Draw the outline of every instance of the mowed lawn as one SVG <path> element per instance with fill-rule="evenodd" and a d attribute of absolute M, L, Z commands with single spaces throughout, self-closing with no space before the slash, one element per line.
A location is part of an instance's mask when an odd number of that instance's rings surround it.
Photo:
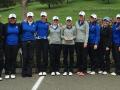
<path fill-rule="evenodd" d="M 103 18 L 105 16 L 111 16 L 109 17 L 114 18 L 118 12 L 119 14 L 120 12 L 120 0 L 110 0 L 114 2 L 110 4 L 106 4 L 101 2 L 103 0 L 74 0 L 68 4 L 66 4 L 64 3 L 63 5 L 59 6 L 49 9 L 48 10 L 47 5 L 42 5 L 38 2 L 34 2 L 29 4 L 28 7 L 28 11 L 33 11 L 35 14 L 35 20 L 39 19 L 40 18 L 39 14 L 40 16 L 40 11 L 44 10 L 44 11 L 48 12 L 48 20 L 51 21 L 53 16 L 56 15 L 60 17 L 61 24 L 62 23 L 66 22 L 65 21 L 65 17 L 68 16 L 72 16 L 73 18 L 74 23 L 77 20 L 79 11 L 84 10 L 86 13 L 86 18 L 87 18 L 91 15 L 89 14 L 95 13 L 97 14 L 99 18 Z M 5 9 L 0 9 L 0 15 L 2 15 L 2 22 L 6 23 L 7 22 L 7 18 L 9 14 L 9 13 L 13 13 L 17 14 L 17 18 L 19 22 L 22 20 L 21 8 L 19 4 L 17 5 L 16 6 Z"/>

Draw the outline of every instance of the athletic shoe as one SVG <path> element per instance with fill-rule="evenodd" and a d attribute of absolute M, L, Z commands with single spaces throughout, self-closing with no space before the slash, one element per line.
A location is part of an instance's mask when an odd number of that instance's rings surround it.
<path fill-rule="evenodd" d="M 111 73 L 112 76 L 116 76 L 117 74 L 114 72 Z"/>
<path fill-rule="evenodd" d="M 102 71 L 98 71 L 98 74 L 102 74 L 104 72 Z"/>
<path fill-rule="evenodd" d="M 54 76 L 55 76 L 55 72 L 52 72 L 51 75 Z"/>
<path fill-rule="evenodd" d="M 45 72 L 43 72 L 43 76 L 46 76 L 48 74 Z"/>
<path fill-rule="evenodd" d="M 40 71 L 38 75 L 41 76 L 44 74 L 41 72 Z"/>
<path fill-rule="evenodd" d="M 63 76 L 66 76 L 67 74 L 67 72 L 65 72 L 64 71 Z"/>
<path fill-rule="evenodd" d="M 11 79 L 15 79 L 17 77 L 13 74 L 10 75 Z"/>
<path fill-rule="evenodd" d="M 5 79 L 9 79 L 10 77 L 10 75 L 5 75 Z"/>
<path fill-rule="evenodd" d="M 86 75 L 82 72 L 81 71 L 79 75 L 81 76 L 83 76 Z"/>
<path fill-rule="evenodd" d="M 105 71 L 101 74 L 105 75 L 109 74 Z"/>
<path fill-rule="evenodd" d="M 0 81 L 4 80 L 2 79 L 4 78 L 0 77 Z"/>
<path fill-rule="evenodd" d="M 69 72 L 69 76 L 72 76 L 74 74 L 71 72 Z"/>
<path fill-rule="evenodd" d="M 60 72 L 56 72 L 56 75 L 60 75 Z"/>
<path fill-rule="evenodd" d="M 95 71 L 93 71 L 89 74 L 94 75 L 96 74 Z"/>
<path fill-rule="evenodd" d="M 78 75 L 82 72 L 78 72 L 76 74 Z"/>
<path fill-rule="evenodd" d="M 87 71 L 88 74 L 92 73 L 90 72 L 92 71 Z"/>

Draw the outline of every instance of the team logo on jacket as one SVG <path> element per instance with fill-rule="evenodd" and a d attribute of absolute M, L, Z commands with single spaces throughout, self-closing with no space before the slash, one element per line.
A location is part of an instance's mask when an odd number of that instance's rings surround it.
<path fill-rule="evenodd" d="M 18 28 L 18 26 L 15 27 Z"/>
<path fill-rule="evenodd" d="M 35 27 L 35 25 L 32 26 Z"/>

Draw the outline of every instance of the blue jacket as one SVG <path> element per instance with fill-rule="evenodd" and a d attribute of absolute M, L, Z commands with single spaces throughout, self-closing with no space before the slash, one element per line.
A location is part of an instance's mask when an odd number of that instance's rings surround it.
<path fill-rule="evenodd" d="M 120 29 L 117 27 L 120 27 L 120 23 L 114 23 L 112 27 L 112 43 L 118 46 L 120 46 Z"/>
<path fill-rule="evenodd" d="M 21 25 L 22 26 L 21 30 L 22 28 L 21 33 L 22 31 L 22 41 L 24 41 L 35 40 L 35 35 L 34 37 L 36 29 L 36 24 L 33 22 L 30 26 L 29 23 L 27 21 L 23 21 Z"/>
<path fill-rule="evenodd" d="M 89 23 L 89 34 L 88 43 L 90 44 L 94 44 L 98 45 L 100 40 L 100 26 L 95 22 L 93 23 Z"/>
<path fill-rule="evenodd" d="M 40 20 L 38 21 L 36 21 L 36 39 L 47 39 L 48 35 L 49 27 L 49 23 L 48 22 L 44 22 Z"/>
<path fill-rule="evenodd" d="M 5 25 L 5 32 L 4 30 L 5 34 L 4 32 L 5 36 L 5 44 L 10 45 L 18 45 L 19 43 L 19 37 L 20 29 L 18 24 L 11 24 L 9 23 Z"/>

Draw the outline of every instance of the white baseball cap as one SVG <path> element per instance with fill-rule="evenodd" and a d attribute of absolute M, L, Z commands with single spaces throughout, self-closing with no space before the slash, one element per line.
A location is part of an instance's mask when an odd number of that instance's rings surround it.
<path fill-rule="evenodd" d="M 53 20 L 59 20 L 59 17 L 57 16 L 53 16 Z"/>
<path fill-rule="evenodd" d="M 84 16 L 85 16 L 85 12 L 83 11 L 81 11 L 80 10 L 79 15 Z"/>
<path fill-rule="evenodd" d="M 66 17 L 66 21 L 69 20 L 73 21 L 72 20 L 72 18 L 73 17 L 70 16 Z"/>
<path fill-rule="evenodd" d="M 27 15 L 27 17 L 31 16 L 32 18 L 34 15 L 34 13 L 32 12 L 28 12 Z"/>
<path fill-rule="evenodd" d="M 8 17 L 9 19 L 12 18 L 18 18 L 15 16 L 17 15 L 13 13 L 8 15 L 10 16 Z"/>
<path fill-rule="evenodd" d="M 91 14 L 91 18 L 92 17 L 95 19 L 97 19 L 97 15 L 95 14 Z"/>
<path fill-rule="evenodd" d="M 103 18 L 104 21 L 108 21 L 109 22 L 110 21 L 110 17 L 107 16 Z"/>
<path fill-rule="evenodd" d="M 120 14 L 118 14 L 117 13 L 116 18 L 120 18 Z"/>
<path fill-rule="evenodd" d="M 40 16 L 47 16 L 47 13 L 43 11 L 40 13 Z"/>

